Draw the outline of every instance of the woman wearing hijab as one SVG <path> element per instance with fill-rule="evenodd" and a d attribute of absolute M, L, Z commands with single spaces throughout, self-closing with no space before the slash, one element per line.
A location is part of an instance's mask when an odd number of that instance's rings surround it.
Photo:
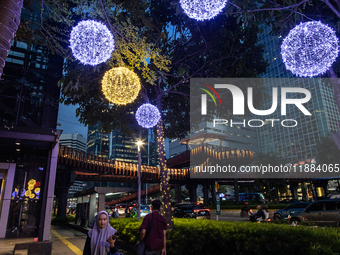
<path fill-rule="evenodd" d="M 117 231 L 109 225 L 109 218 L 107 212 L 101 210 L 96 217 L 95 223 L 92 229 L 88 232 L 88 236 L 85 245 L 83 255 L 112 255 L 119 252 L 117 248 L 116 249 L 115 243 L 116 239 L 111 238 Z"/>

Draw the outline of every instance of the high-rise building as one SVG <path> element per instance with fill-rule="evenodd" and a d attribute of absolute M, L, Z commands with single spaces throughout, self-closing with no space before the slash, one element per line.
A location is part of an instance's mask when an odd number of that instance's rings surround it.
<path fill-rule="evenodd" d="M 62 76 L 63 59 L 51 53 L 46 46 L 34 42 L 30 45 L 25 41 L 13 40 L 0 82 L 0 177 L 2 182 L 0 201 L 0 238 L 23 237 L 23 236 L 38 237 L 40 241 L 49 240 L 52 204 L 53 203 L 54 183 L 56 173 L 58 146 L 58 141 L 60 133 L 56 128 L 60 92 L 57 82 Z M 22 9 L 21 19 L 28 20 L 33 24 L 41 23 L 39 5 L 34 7 L 32 12 L 28 9 Z"/>
<path fill-rule="evenodd" d="M 87 144 L 87 139 L 82 136 L 82 135 L 78 133 L 75 133 L 71 134 L 61 134 L 59 141 L 60 145 L 63 145 L 76 150 L 87 153 L 86 152 Z"/>
<path fill-rule="evenodd" d="M 121 132 L 117 129 L 108 134 L 104 133 L 98 131 L 98 125 L 89 127 L 88 138 L 87 153 L 114 160 L 138 164 L 138 152 L 136 142 L 140 139 L 144 142 L 141 148 L 141 152 L 142 164 L 145 165 L 156 166 L 158 162 L 157 138 L 156 138 L 153 130 L 151 129 L 142 130 L 140 134 L 136 135 L 136 137 L 129 136 Z"/>
<path fill-rule="evenodd" d="M 87 140 L 81 134 L 77 133 L 72 133 L 74 134 L 61 134 L 60 138 L 59 139 L 59 144 L 74 149 L 78 151 L 85 152 L 86 154 Z M 83 189 L 86 185 L 83 181 L 79 181 L 75 180 L 75 182 L 70 187 L 68 191 L 68 197 L 74 197 L 74 194 L 83 190 Z"/>
<path fill-rule="evenodd" d="M 272 95 L 272 87 L 278 87 L 278 98 L 281 98 L 281 87 L 290 87 L 292 82 L 296 82 L 295 86 L 309 90 L 311 94 L 311 100 L 303 106 L 313 115 L 309 116 L 305 116 L 296 106 L 292 105 L 287 107 L 287 114 L 284 119 L 294 119 L 298 122 L 297 126 L 290 128 L 284 127 L 280 124 L 272 126 L 266 125 L 257 129 L 259 151 L 266 153 L 276 153 L 277 156 L 289 162 L 315 158 L 317 157 L 317 150 L 316 146 L 321 137 L 327 136 L 334 132 L 338 132 L 338 124 L 340 121 L 340 114 L 334 100 L 334 91 L 331 85 L 327 84 L 321 79 L 311 79 L 305 78 L 293 79 L 293 74 L 285 69 L 280 50 L 280 42 L 283 38 L 279 36 L 270 35 L 271 27 L 263 27 L 263 33 L 258 35 L 259 43 L 265 46 L 264 57 L 269 64 L 266 72 L 260 76 L 265 79 L 265 86 L 269 95 Z M 267 119 L 282 119 L 279 107 L 274 114 L 265 117 Z M 272 104 L 271 99 L 264 103 L 263 109 L 269 109 Z M 297 94 L 293 97 L 301 96 Z"/>

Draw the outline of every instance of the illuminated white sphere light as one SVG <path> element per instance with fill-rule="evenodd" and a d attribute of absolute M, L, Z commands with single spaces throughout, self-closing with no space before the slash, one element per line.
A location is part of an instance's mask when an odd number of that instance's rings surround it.
<path fill-rule="evenodd" d="M 180 4 L 186 14 L 191 18 L 199 21 L 208 20 L 212 19 L 213 18 L 219 14 L 226 5 L 227 1 L 228 0 L 180 0 Z"/>
<path fill-rule="evenodd" d="M 151 128 L 157 125 L 158 122 L 161 117 L 160 113 L 157 107 L 152 105 L 148 103 L 141 105 L 137 110 L 135 116 L 136 119 L 139 125 L 145 128 Z"/>
<path fill-rule="evenodd" d="M 302 23 L 291 30 L 288 35 L 282 42 L 281 49 L 282 58 L 287 70 L 289 70 L 294 74 L 301 77 L 312 77 L 326 72 L 331 66 L 337 57 L 339 51 L 338 40 L 333 29 L 326 25 L 319 22 L 314 21 Z"/>
<path fill-rule="evenodd" d="M 114 42 L 113 35 L 105 25 L 99 22 L 91 20 L 87 20 L 79 22 L 77 26 L 72 29 L 70 39 L 70 47 L 75 58 L 79 60 L 81 63 L 91 65 L 93 66 L 107 61 L 111 56 L 112 52 L 114 49 Z"/>

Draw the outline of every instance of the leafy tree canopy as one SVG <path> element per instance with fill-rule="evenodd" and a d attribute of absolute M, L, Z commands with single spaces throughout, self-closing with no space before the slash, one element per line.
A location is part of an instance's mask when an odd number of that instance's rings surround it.
<path fill-rule="evenodd" d="M 73 21 L 88 18 L 100 20 L 109 25 L 115 37 L 116 48 L 109 62 L 94 67 L 84 66 L 74 60 L 69 49 L 65 66 L 66 76 L 60 83 L 62 90 L 62 101 L 66 104 L 79 104 L 78 115 L 82 122 L 89 125 L 94 125 L 99 120 L 102 124 L 102 129 L 108 132 L 117 127 L 127 131 L 134 121 L 133 112 L 144 102 L 150 102 L 162 110 L 165 127 L 165 136 L 170 137 L 182 137 L 189 131 L 189 78 L 194 77 L 255 77 L 260 73 L 264 72 L 266 65 L 261 54 L 263 50 L 262 46 L 256 44 L 258 29 L 256 24 L 245 26 L 234 17 L 229 17 L 221 15 L 211 21 L 199 22 L 190 19 L 178 11 L 178 5 L 167 1 L 106 1 L 74 1 L 70 3 Z M 143 88 L 139 98 L 133 103 L 127 106 L 118 106 L 110 104 L 101 93 L 101 78 L 108 69 L 118 66 L 124 66 L 133 70 L 139 75 Z M 262 103 L 263 92 L 260 87 L 258 106 Z"/>

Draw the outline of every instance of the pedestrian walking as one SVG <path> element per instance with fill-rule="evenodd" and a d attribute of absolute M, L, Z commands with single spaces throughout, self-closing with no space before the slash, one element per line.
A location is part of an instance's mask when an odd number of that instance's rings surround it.
<path fill-rule="evenodd" d="M 152 202 L 151 209 L 152 213 L 146 215 L 140 228 L 141 229 L 140 234 L 140 242 L 141 240 L 145 241 L 145 255 L 166 255 L 166 236 L 167 224 L 166 220 L 160 213 L 160 208 L 162 204 L 160 200 L 153 200 Z"/>
<path fill-rule="evenodd" d="M 114 214 L 115 218 L 119 218 L 119 214 L 118 207 L 115 207 L 115 209 Z"/>
<path fill-rule="evenodd" d="M 118 231 L 111 227 L 109 223 L 109 219 L 108 215 L 106 211 L 100 211 L 95 218 L 95 222 L 92 229 L 88 232 L 88 236 L 84 248 L 83 255 L 107 255 L 120 254 L 115 244 L 116 238 L 114 235 Z"/>

